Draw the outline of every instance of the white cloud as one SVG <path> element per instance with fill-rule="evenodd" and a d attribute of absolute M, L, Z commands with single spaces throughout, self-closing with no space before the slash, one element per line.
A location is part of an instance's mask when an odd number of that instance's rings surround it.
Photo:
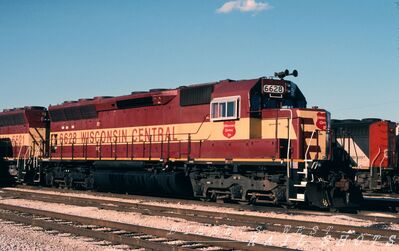
<path fill-rule="evenodd" d="M 259 12 L 265 10 L 271 9 L 271 5 L 267 3 L 261 2 L 256 2 L 256 0 L 233 0 L 225 3 L 219 8 L 215 11 L 218 13 L 223 13 L 225 14 L 237 10 L 241 12 Z"/>

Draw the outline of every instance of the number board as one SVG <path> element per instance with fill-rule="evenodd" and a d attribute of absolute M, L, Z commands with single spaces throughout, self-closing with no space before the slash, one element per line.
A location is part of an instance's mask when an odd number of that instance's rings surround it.
<path fill-rule="evenodd" d="M 263 91 L 264 93 L 275 94 L 284 94 L 285 90 L 285 87 L 282 85 L 273 85 L 265 84 L 263 87 Z"/>

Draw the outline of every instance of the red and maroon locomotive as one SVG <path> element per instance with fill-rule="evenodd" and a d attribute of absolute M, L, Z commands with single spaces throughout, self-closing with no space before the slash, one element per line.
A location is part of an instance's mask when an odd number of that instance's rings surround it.
<path fill-rule="evenodd" d="M 39 163 L 41 182 L 48 185 L 118 190 L 125 192 L 140 192 L 144 190 L 159 194 L 190 195 L 209 200 L 225 199 L 242 202 L 266 201 L 278 204 L 290 204 L 301 200 L 320 207 L 348 207 L 362 198 L 354 183 L 354 175 L 349 165 L 341 162 L 332 149 L 329 112 L 321 109 L 306 108 L 306 99 L 296 84 L 283 79 L 290 73 L 286 71 L 275 74 L 280 79 L 264 78 L 237 81 L 227 80 L 205 84 L 185 86 L 174 89 L 159 89 L 146 92 L 135 92 L 129 95 L 116 97 L 98 97 L 65 103 L 48 107 L 51 124 L 47 141 L 49 151 Z"/>

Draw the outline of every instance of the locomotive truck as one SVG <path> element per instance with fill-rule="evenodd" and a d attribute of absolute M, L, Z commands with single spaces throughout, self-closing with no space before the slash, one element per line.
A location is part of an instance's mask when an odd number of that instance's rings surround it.
<path fill-rule="evenodd" d="M 8 167 L 19 182 L 71 188 L 106 190 L 134 193 L 149 192 L 153 194 L 164 194 L 196 197 L 205 200 L 226 200 L 246 203 L 263 202 L 286 205 L 302 202 L 322 208 L 344 208 L 357 206 L 362 197 L 360 190 L 355 183 L 355 176 L 349 162 L 342 161 L 342 152 L 334 146 L 330 129 L 330 113 L 323 109 L 307 108 L 306 98 L 295 83 L 284 78 L 290 75 L 297 76 L 297 72 L 290 73 L 286 71 L 275 73 L 275 77 L 264 77 L 246 80 L 224 80 L 211 83 L 183 86 L 173 89 L 156 89 L 115 97 L 98 97 L 67 102 L 46 108 L 32 107 L 4 111 L 0 116 L 0 131 L 1 137 L 11 139 L 13 156 L 6 158 Z"/>

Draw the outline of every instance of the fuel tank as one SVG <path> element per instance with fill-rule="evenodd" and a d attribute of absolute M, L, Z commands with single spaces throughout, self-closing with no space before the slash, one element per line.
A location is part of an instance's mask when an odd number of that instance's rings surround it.
<path fill-rule="evenodd" d="M 96 169 L 93 174 L 94 184 L 95 189 L 101 191 L 109 191 L 140 194 L 149 194 L 159 196 L 171 195 L 181 197 L 192 197 L 193 193 L 191 183 L 189 177 L 183 172 L 162 172 L 156 173 L 147 171 L 138 163 L 135 164 L 136 166 L 132 168 L 128 163 L 123 164 L 119 163 L 119 167 L 123 166 L 126 168 L 120 169 L 114 169 L 111 163 L 107 164 L 96 164 L 95 162 Z"/>

